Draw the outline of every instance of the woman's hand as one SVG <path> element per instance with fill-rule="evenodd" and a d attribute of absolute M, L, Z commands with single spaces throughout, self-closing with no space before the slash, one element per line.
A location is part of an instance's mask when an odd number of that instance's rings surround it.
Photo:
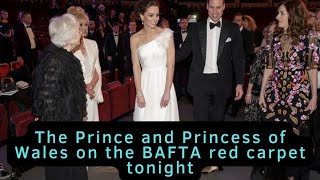
<path fill-rule="evenodd" d="M 91 100 L 92 99 L 94 98 L 96 94 L 95 95 L 94 87 L 89 83 L 90 84 L 86 84 L 86 91 L 89 95 Z"/>
<path fill-rule="evenodd" d="M 252 94 L 246 94 L 245 99 L 246 104 L 251 104 L 252 100 Z"/>
<path fill-rule="evenodd" d="M 170 98 L 170 93 L 169 92 L 165 92 L 162 97 L 160 104 L 161 108 L 166 107 L 168 105 Z"/>
<path fill-rule="evenodd" d="M 138 107 L 143 108 L 144 108 L 146 104 L 144 96 L 141 92 L 139 95 L 138 93 L 136 97 L 137 99 L 137 103 Z"/>
<path fill-rule="evenodd" d="M 260 94 L 259 99 L 259 104 L 261 108 L 266 108 L 267 107 L 266 104 L 264 94 Z"/>
<path fill-rule="evenodd" d="M 310 111 L 310 115 L 311 114 L 317 109 L 317 97 L 315 96 L 313 96 L 309 102 L 308 106 L 306 107 L 305 111 Z"/>

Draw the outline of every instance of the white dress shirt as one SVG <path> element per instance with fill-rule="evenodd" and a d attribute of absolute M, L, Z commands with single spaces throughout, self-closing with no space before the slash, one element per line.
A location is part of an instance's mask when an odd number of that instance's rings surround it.
<path fill-rule="evenodd" d="M 211 23 L 209 22 L 216 23 L 218 22 L 213 22 L 208 16 L 207 23 L 207 32 L 206 51 L 206 56 L 205 65 L 203 73 L 206 74 L 218 73 L 217 59 L 218 54 L 218 50 L 220 34 L 222 25 L 222 18 L 219 19 L 221 26 L 219 27 L 217 27 L 217 26 L 212 29 L 211 30 L 209 24 Z"/>
<path fill-rule="evenodd" d="M 187 36 L 188 32 L 182 33 L 182 32 L 181 30 L 182 40 L 184 42 Z M 187 30 L 186 29 L 186 31 L 187 31 Z"/>
<path fill-rule="evenodd" d="M 116 48 L 118 46 L 119 34 L 117 34 L 113 33 L 116 45 Z"/>
<path fill-rule="evenodd" d="M 187 36 L 188 32 L 183 33 L 184 30 L 181 30 L 180 34 L 181 33 L 182 41 L 183 42 L 179 44 L 179 48 L 181 48 L 183 43 L 185 40 Z M 186 29 L 186 31 L 187 31 L 187 30 Z"/>

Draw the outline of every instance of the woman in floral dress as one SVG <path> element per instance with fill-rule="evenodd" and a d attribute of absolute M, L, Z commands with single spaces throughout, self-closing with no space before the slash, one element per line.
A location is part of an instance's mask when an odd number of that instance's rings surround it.
<path fill-rule="evenodd" d="M 259 121 L 261 120 L 260 116 L 261 112 L 259 105 L 259 97 L 264 68 L 265 58 L 266 57 L 267 57 L 269 53 L 268 49 L 270 45 L 270 40 L 272 37 L 272 35 L 276 26 L 276 23 L 277 22 L 273 21 L 263 30 L 267 32 L 265 35 L 264 40 L 265 44 L 258 49 L 260 50 L 257 51 L 255 60 L 252 66 L 250 72 L 250 76 L 247 91 L 245 97 L 246 106 L 245 109 L 245 115 L 244 117 L 245 121 Z"/>
<path fill-rule="evenodd" d="M 317 38 L 316 34 L 308 29 L 307 20 L 307 10 L 305 4 L 300 0 L 288 0 L 281 4 L 279 8 L 277 17 L 279 30 L 275 32 L 272 45 L 269 50 L 269 57 L 267 57 L 266 67 L 264 73 L 259 100 L 259 104 L 262 109 L 262 117 L 267 121 L 274 121 L 289 122 L 292 124 L 294 133 L 301 136 L 309 134 L 308 131 L 304 131 L 309 119 L 309 115 L 317 108 L 317 65 L 319 62 L 319 57 L 317 43 Z M 308 171 L 302 171 L 303 168 L 288 168 L 288 174 L 289 180 L 300 179 L 308 179 Z"/>

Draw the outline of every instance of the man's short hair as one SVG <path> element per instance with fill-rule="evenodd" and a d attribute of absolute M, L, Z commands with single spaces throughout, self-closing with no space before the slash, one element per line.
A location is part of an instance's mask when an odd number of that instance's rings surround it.
<path fill-rule="evenodd" d="M 120 23 L 118 22 L 114 22 L 112 25 L 112 27 L 116 26 L 120 26 Z"/>
<path fill-rule="evenodd" d="M 241 17 L 244 22 L 244 14 L 242 13 L 237 13 L 233 16 L 235 17 L 236 16 L 241 16 Z"/>

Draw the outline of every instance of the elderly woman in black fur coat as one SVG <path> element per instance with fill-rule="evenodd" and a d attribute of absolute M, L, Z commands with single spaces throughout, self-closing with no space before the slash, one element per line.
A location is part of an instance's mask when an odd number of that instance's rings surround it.
<path fill-rule="evenodd" d="M 80 43 L 80 39 L 79 24 L 75 17 L 70 14 L 65 14 L 61 16 L 51 19 L 49 26 L 49 33 L 52 43 L 44 51 L 44 55 L 40 63 L 35 70 L 33 76 L 33 113 L 39 117 L 40 121 L 82 121 L 84 116 L 86 115 L 86 93 L 84 80 L 80 62 L 73 54 L 73 52 Z M 86 167 L 46 167 L 45 172 L 46 180 L 81 180 L 88 179 Z"/>

